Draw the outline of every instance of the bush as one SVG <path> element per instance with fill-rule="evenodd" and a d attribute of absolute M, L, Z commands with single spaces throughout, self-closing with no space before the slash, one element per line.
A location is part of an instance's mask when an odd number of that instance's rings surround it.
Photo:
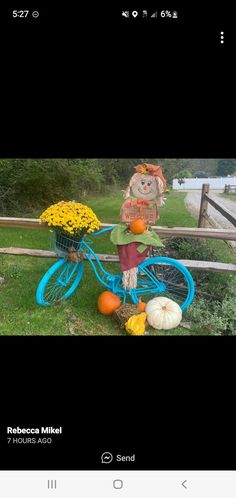
<path fill-rule="evenodd" d="M 204 329 L 213 335 L 236 335 L 236 308 L 235 304 L 236 296 L 236 278 L 229 279 L 228 275 L 220 275 L 213 272 L 207 272 L 191 271 L 196 284 L 196 297 L 192 305 L 186 313 L 188 319 L 199 326 L 199 330 Z M 168 241 L 167 247 L 176 250 L 175 257 L 182 259 L 188 259 L 210 261 L 217 261 L 218 257 L 214 250 L 210 247 L 206 241 L 187 238 L 173 238 Z"/>
<path fill-rule="evenodd" d="M 191 171 L 186 169 L 184 170 L 182 170 L 177 173 L 177 178 L 179 179 L 188 178 L 192 178 L 192 176 L 193 176 Z M 175 177 L 176 179 L 176 176 Z"/>
<path fill-rule="evenodd" d="M 201 295 L 207 295 L 208 301 L 217 301 L 221 302 L 222 297 L 227 295 L 229 297 L 236 296 L 236 276 L 230 276 L 226 273 L 222 273 L 209 271 L 202 271 L 192 270 L 191 272 L 196 285 L 196 292 Z M 170 250 L 169 256 L 179 259 L 184 259 L 210 261 L 219 261 L 219 255 L 209 242 L 197 239 L 185 238 L 173 238 L 168 241 L 166 245 L 167 251 Z"/>
<path fill-rule="evenodd" d="M 83 201 L 88 194 L 104 192 L 112 186 L 127 186 L 129 177 L 134 173 L 134 165 L 143 160 L 122 159 L 16 159 L 0 160 L 0 215 L 18 215 L 22 212 L 42 210 L 49 205 L 57 202 L 61 200 L 67 200 L 74 199 Z"/>
<path fill-rule="evenodd" d="M 236 160 L 234 159 L 221 159 L 218 161 L 217 174 L 217 175 L 224 176 L 231 175 L 236 169 Z"/>
<path fill-rule="evenodd" d="M 210 176 L 207 172 L 203 171 L 197 171 L 194 173 L 194 177 L 197 178 L 208 178 Z"/>
<path fill-rule="evenodd" d="M 88 193 L 102 191 L 105 180 L 105 167 L 100 164 L 99 160 L 89 159 L 70 160 L 66 159 L 16 159 L 12 160 L 0 160 L 0 209 L 2 215 L 18 214 L 23 211 L 41 209 L 62 200 L 81 199 Z"/>
<path fill-rule="evenodd" d="M 169 240 L 167 244 L 168 248 L 174 249 L 177 251 L 179 258 L 186 259 L 200 260 L 209 261 L 217 261 L 218 258 L 214 250 L 210 248 L 206 241 L 190 238 L 174 238 Z"/>
<path fill-rule="evenodd" d="M 212 301 L 209 303 L 206 299 L 201 299 L 195 302 L 188 310 L 186 314 L 187 318 L 198 325 L 200 330 L 203 329 L 207 330 L 213 335 L 236 335 L 236 316 L 235 297 L 226 296 L 221 303 L 217 301 Z"/>

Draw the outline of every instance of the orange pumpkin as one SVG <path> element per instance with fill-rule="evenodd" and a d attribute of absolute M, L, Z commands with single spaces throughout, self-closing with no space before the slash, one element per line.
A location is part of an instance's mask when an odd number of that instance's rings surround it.
<path fill-rule="evenodd" d="M 141 300 L 143 299 L 139 298 L 139 302 L 136 307 L 137 307 L 138 310 L 142 312 L 144 312 L 146 307 L 146 303 Z"/>
<path fill-rule="evenodd" d="M 120 299 L 117 295 L 110 291 L 104 291 L 99 295 L 97 303 L 98 309 L 102 315 L 112 315 L 115 310 L 120 307 L 121 303 Z"/>
<path fill-rule="evenodd" d="M 132 233 L 137 235 L 140 234 L 144 233 L 146 229 L 146 226 L 143 220 L 141 219 L 134 219 L 130 224 L 130 229 Z"/>

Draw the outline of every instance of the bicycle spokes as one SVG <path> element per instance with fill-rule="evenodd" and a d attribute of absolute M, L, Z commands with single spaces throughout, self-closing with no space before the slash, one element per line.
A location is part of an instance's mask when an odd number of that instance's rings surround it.
<path fill-rule="evenodd" d="M 57 282 L 53 282 L 53 279 L 52 282 L 49 284 L 48 285 L 46 290 L 44 294 L 44 297 L 46 301 L 56 303 L 56 301 L 61 301 L 63 294 L 64 296 L 65 290 L 64 286 L 62 286 Z"/>
<path fill-rule="evenodd" d="M 189 296 L 190 288 L 187 276 L 187 270 L 181 271 L 181 266 L 165 263 L 155 263 L 157 262 L 148 264 L 142 266 L 140 273 L 140 278 L 138 278 L 138 287 L 136 290 L 137 295 L 146 295 L 150 294 L 163 295 L 172 299 L 180 305 L 184 309 L 186 308 L 186 304 L 190 298 Z"/>
<path fill-rule="evenodd" d="M 53 275 L 48 283 L 44 293 L 44 298 L 49 302 L 55 302 L 53 303 L 60 302 L 65 293 L 71 286 L 72 280 L 73 282 L 73 277 L 77 270 L 77 265 L 71 263 L 67 263 L 62 271 Z"/>
<path fill-rule="evenodd" d="M 39 285 L 37 290 L 36 297 L 38 304 L 47 306 L 51 304 L 55 304 L 65 299 L 71 295 L 79 284 L 83 274 L 83 266 L 81 262 L 73 264 L 62 259 L 53 265 L 44 276 Z"/>
<path fill-rule="evenodd" d="M 74 274 L 77 270 L 78 265 L 74 264 L 73 264 L 70 262 L 68 262 L 64 269 L 60 274 L 57 279 L 58 284 L 61 286 L 66 287 L 71 280 Z"/>

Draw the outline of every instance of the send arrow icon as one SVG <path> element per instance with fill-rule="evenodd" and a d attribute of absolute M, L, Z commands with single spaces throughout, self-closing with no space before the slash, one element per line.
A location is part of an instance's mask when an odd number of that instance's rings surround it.
<path fill-rule="evenodd" d="M 186 480 L 182 482 L 182 486 L 186 489 L 187 489 L 186 482 L 187 484 L 187 480 Z"/>

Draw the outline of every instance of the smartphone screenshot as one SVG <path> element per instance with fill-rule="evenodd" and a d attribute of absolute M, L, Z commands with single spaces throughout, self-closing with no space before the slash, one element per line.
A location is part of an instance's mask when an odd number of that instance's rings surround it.
<path fill-rule="evenodd" d="M 66 498 L 159 497 L 234 498 L 236 491 L 236 474 L 234 417 L 236 308 L 236 154 L 234 126 L 234 88 L 233 65 L 235 46 L 233 12 L 224 4 L 210 7 L 201 3 L 185 6 L 179 2 L 127 4 L 118 6 L 99 4 L 33 6 L 19 4 L 3 8 L 1 18 L 2 71 L 1 80 L 0 201 L 0 341 L 1 363 L 0 458 L 0 495 L 4 498 Z"/>

